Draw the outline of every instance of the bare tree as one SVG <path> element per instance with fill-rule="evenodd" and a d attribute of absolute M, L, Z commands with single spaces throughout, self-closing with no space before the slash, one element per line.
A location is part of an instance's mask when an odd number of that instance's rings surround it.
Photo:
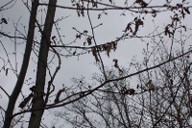
<path fill-rule="evenodd" d="M 0 31 L 1 36 L 11 39 L 21 39 L 26 41 L 26 47 L 20 71 L 16 84 L 11 95 L 1 86 L 1 90 L 8 96 L 9 100 L 8 107 L 5 114 L 4 128 L 9 128 L 13 119 L 17 116 L 27 113 L 31 113 L 29 124 L 29 128 L 37 128 L 41 126 L 41 119 L 45 110 L 50 109 L 57 108 L 69 105 L 70 107 L 65 111 L 74 113 L 76 118 L 65 116 L 64 118 L 78 127 L 145 127 L 149 126 L 154 127 L 182 127 L 189 126 L 188 119 L 191 116 L 186 114 L 191 112 L 190 71 L 191 61 L 189 56 L 192 50 L 184 48 L 178 52 L 175 52 L 176 44 L 186 42 L 181 38 L 179 41 L 178 36 L 183 37 L 183 32 L 186 36 L 190 35 L 191 29 L 185 21 L 190 15 L 191 2 L 186 0 L 179 1 L 173 1 L 165 0 L 158 4 L 152 0 L 151 1 L 137 0 L 129 1 L 125 0 L 123 4 L 119 5 L 114 2 L 116 1 L 110 0 L 105 2 L 101 0 L 75 0 L 69 1 L 70 5 L 62 5 L 57 4 L 57 0 L 49 0 L 48 2 L 33 0 L 31 5 L 29 1 L 23 1 L 25 6 L 31 14 L 29 24 L 27 36 L 21 33 L 20 36 L 13 36 L 9 33 Z M 54 81 L 61 67 L 62 58 L 77 57 L 90 53 L 101 71 L 101 76 L 95 76 L 93 86 L 85 82 L 85 80 L 76 80 L 75 86 L 70 85 L 61 87 L 55 85 Z M 129 64 L 129 70 L 138 69 L 134 72 L 128 71 L 120 67 L 118 58 L 111 60 L 116 71 L 111 70 L 107 70 L 106 63 L 104 59 L 104 52 L 110 59 L 110 55 L 117 50 L 120 44 L 130 39 L 136 39 L 142 42 L 153 40 L 148 44 L 143 57 L 143 64 Z M 103 17 L 113 13 L 115 11 L 120 11 L 120 16 L 129 16 L 128 23 L 122 29 L 121 33 L 117 36 L 113 37 L 108 41 L 101 42 L 97 40 L 97 30 L 104 25 L 101 20 L 97 25 L 95 21 L 99 20 Z M 72 26 L 74 39 L 70 41 L 65 40 L 62 35 L 62 31 L 58 23 L 66 18 L 55 18 L 56 13 L 56 9 L 75 11 L 78 17 L 86 19 L 88 28 L 83 28 Z M 36 71 L 37 69 L 35 84 L 28 90 L 27 94 L 21 94 L 29 64 L 30 57 L 32 50 L 38 61 Z M 155 26 L 151 33 L 145 34 L 145 26 L 149 23 L 165 14 L 170 17 L 169 22 L 163 25 L 154 22 Z M 130 85 L 131 81 L 125 80 L 134 76 L 138 76 L 138 87 Z M 13 72 L 18 70 L 11 65 L 9 56 L 2 42 L 1 43 L 6 55 L 8 61 Z M 15 105 L 19 102 L 20 111 L 13 113 Z M 38 8 L 43 8 L 43 16 L 37 15 Z M 148 45 L 157 42 L 150 53 Z M 8 22 L 5 18 L 2 18 L 0 25 Z M 14 1 L 11 1 L 0 7 L 2 9 Z M 92 116 L 97 116 L 98 121 L 93 120 Z M 23 96 L 21 100 L 17 100 L 20 94 Z M 165 41 L 171 43 L 165 46 Z M 73 34 L 69 33 L 69 38 Z M 4 65 L 2 69 L 6 69 Z M 6 74 L 9 70 L 5 70 Z"/>
<path fill-rule="evenodd" d="M 19 74 L 17 82 L 11 95 L 9 98 L 9 102 L 8 107 L 6 111 L 5 116 L 4 128 L 9 128 L 11 124 L 12 116 L 15 104 L 20 93 L 22 88 L 25 77 L 28 67 L 29 62 L 32 49 L 33 40 L 34 36 L 35 24 L 36 20 L 36 16 L 38 4 L 38 2 L 40 1 L 36 0 L 34 2 L 33 0 L 31 14 L 29 25 L 28 35 L 27 39 L 25 52 L 22 65 L 21 70 Z"/>
<path fill-rule="evenodd" d="M 42 115 L 44 110 L 41 108 L 44 108 L 46 104 L 46 101 L 44 101 L 44 92 L 46 73 L 47 65 L 47 61 L 50 44 L 51 44 L 50 39 L 51 34 L 53 25 L 54 23 L 54 19 L 55 15 L 56 7 L 57 0 L 50 0 L 48 8 L 44 26 L 44 30 L 42 32 L 42 37 L 40 47 L 39 56 L 36 79 L 36 85 L 34 91 L 33 101 L 32 103 L 32 112 L 29 124 L 29 128 L 39 128 L 41 120 Z M 37 109 L 41 109 L 37 111 L 33 111 L 33 110 Z"/>
<path fill-rule="evenodd" d="M 110 128 L 119 127 L 126 128 L 137 127 L 141 128 L 148 127 L 165 127 L 163 128 L 177 127 L 181 128 L 186 127 L 190 127 L 190 121 L 189 123 L 190 116 L 191 106 L 191 83 L 191 61 L 190 55 L 186 55 L 176 60 L 170 62 L 152 70 L 147 70 L 146 72 L 140 73 L 136 76 L 137 82 L 132 82 L 129 80 L 125 80 L 115 81 L 108 84 L 104 87 L 96 91 L 89 96 L 82 99 L 78 101 L 73 103 L 66 108 L 67 112 L 63 113 L 70 116 L 62 116 L 62 114 L 56 115 L 65 120 L 69 122 L 72 126 L 77 127 L 88 127 L 97 128 L 103 127 Z M 144 51 L 145 56 L 142 64 L 138 63 L 130 64 L 137 69 L 136 70 L 140 71 L 142 67 L 149 68 L 148 66 L 154 63 L 158 63 L 163 61 L 167 58 L 169 58 L 169 55 L 166 50 L 162 48 L 158 49 L 160 47 L 166 45 L 161 42 L 154 42 L 156 47 L 151 52 L 146 49 Z M 112 79 L 124 76 L 130 71 L 122 68 L 120 73 L 118 70 L 110 69 L 106 72 L 109 79 Z M 87 88 L 91 88 L 95 84 L 86 82 L 84 79 L 75 79 L 74 83 L 75 82 L 81 90 L 87 90 Z M 102 83 L 104 79 L 101 75 L 98 74 L 93 76 L 93 80 L 95 80 L 100 83 Z M 182 50 L 179 50 L 175 53 L 181 54 L 183 50 L 183 47 Z M 132 83 L 135 85 L 130 85 Z"/>

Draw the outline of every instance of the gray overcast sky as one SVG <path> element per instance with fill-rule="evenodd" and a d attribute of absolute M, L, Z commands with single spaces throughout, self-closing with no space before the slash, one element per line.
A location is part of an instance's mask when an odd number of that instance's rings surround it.
<path fill-rule="evenodd" d="M 115 38 L 121 36 L 128 22 L 133 20 L 136 14 L 128 14 L 125 16 L 119 16 L 123 11 L 109 11 L 107 15 L 102 15 L 101 20 L 97 19 L 98 12 L 90 12 L 93 20 L 93 25 L 96 26 L 103 22 L 103 25 L 95 29 L 95 35 L 97 43 L 105 43 L 117 39 Z M 64 83 L 65 85 L 70 84 L 71 78 L 74 77 L 86 76 L 89 80 L 91 74 L 98 71 L 96 70 L 98 69 L 95 65 L 95 60 L 91 53 L 80 56 L 81 57 L 62 58 L 62 67 L 54 83 L 58 86 L 60 86 Z M 119 59 L 119 65 L 128 66 L 132 58 L 136 56 L 138 60 L 142 58 L 141 55 L 142 51 L 146 46 L 146 41 L 145 43 L 138 39 L 126 39 L 128 40 L 121 41 L 116 52 L 110 54 L 110 58 L 107 57 L 106 53 L 102 53 L 102 57 L 104 58 L 104 64 L 107 66 L 113 66 L 113 59 Z M 78 18 L 76 11 L 69 10 L 57 9 L 56 19 L 63 17 L 68 17 L 58 23 L 61 30 L 61 34 L 64 35 L 63 42 L 68 43 L 74 40 L 76 32 L 71 28 L 74 27 L 81 31 L 87 29 L 90 35 L 90 28 L 88 20 L 86 16 Z M 26 35 L 29 17 L 29 12 L 20 0 L 17 0 L 13 7 L 8 10 L 0 12 L 0 17 L 5 17 L 8 21 L 8 25 L 4 25 L 4 24 L 0 26 L 0 31 L 12 34 L 13 35 L 15 31 L 14 25 L 18 22 L 18 30 L 17 35 L 20 32 Z M 170 17 L 166 12 L 154 18 L 150 16 L 146 16 L 145 19 L 144 27 L 141 27 L 142 30 L 138 33 L 141 35 L 149 33 L 153 31 L 155 27 L 159 26 L 159 30 L 160 32 L 162 27 L 170 21 Z M 0 85 L 4 87 L 10 94 L 16 81 L 16 76 L 10 71 L 6 77 L 5 74 L 5 70 L 0 73 Z M 10 59 L 13 65 L 15 66 L 13 51 L 14 51 L 14 41 L 6 38 L 2 38 L 0 39 L 6 48 L 10 56 Z M 32 53 L 32 61 L 30 61 L 30 66 L 26 80 L 31 77 L 33 78 L 29 82 L 35 82 L 35 72 L 33 71 L 36 67 L 37 57 Z M 24 41 L 20 40 L 17 40 L 17 50 L 18 72 L 20 67 L 24 50 Z M 70 0 L 58 0 L 58 5 L 67 5 L 71 6 Z M 2 98 L 0 98 L 0 102 L 3 107 L 6 108 L 7 98 L 2 94 Z M 191 29 L 192 27 L 191 21 L 192 17 L 188 16 L 184 21 Z M 41 21 L 41 17 L 45 17 L 45 12 L 39 9 L 39 21 Z M 0 45 L 0 56 L 5 58 L 5 52 Z M 30 86 L 25 86 L 23 90 L 24 90 L 24 94 L 27 94 L 28 90 L 33 84 L 30 84 Z M 83 42 L 84 41 L 80 40 L 73 45 L 77 45 L 82 46 Z M 122 5 L 124 0 L 115 1 L 117 5 Z M 8 1 L 6 0 L 0 0 L 0 5 Z M 158 4 L 163 1 L 160 0 L 150 4 Z M 4 64 L 0 60 L 0 68 Z M 38 40 L 40 34 L 37 33 L 36 37 Z M 192 44 L 189 40 L 187 45 L 192 45 Z M 53 31 L 53 35 L 56 35 L 55 31 Z M 56 65 L 55 61 L 52 66 Z M 2 92 L 0 89 L 0 94 Z M 62 53 L 65 54 L 65 52 Z"/>

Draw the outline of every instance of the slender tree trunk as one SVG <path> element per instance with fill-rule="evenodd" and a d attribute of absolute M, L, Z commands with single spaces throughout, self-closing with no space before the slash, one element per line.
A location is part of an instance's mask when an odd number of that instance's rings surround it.
<path fill-rule="evenodd" d="M 5 115 L 5 121 L 3 127 L 4 128 L 9 128 L 11 124 L 13 111 L 14 109 L 15 104 L 19 95 L 21 91 L 26 74 L 28 67 L 31 53 L 32 49 L 33 40 L 34 36 L 35 24 L 36 16 L 39 0 L 34 0 L 32 4 L 31 14 L 29 22 L 29 25 L 27 39 L 26 46 L 24 54 L 24 56 L 21 68 L 18 79 L 17 80 L 15 87 L 9 99 L 9 101 L 7 109 Z"/>
<path fill-rule="evenodd" d="M 34 110 L 41 109 L 37 111 L 32 111 L 32 112 L 29 124 L 29 128 L 39 128 L 40 126 L 41 119 L 43 114 L 45 105 L 43 97 L 44 95 L 44 90 L 46 74 L 47 62 L 48 54 L 49 50 L 50 40 L 52 29 L 54 21 L 55 14 L 56 8 L 56 4 L 57 0 L 49 0 L 48 10 L 47 13 L 44 26 L 44 29 L 42 33 L 41 44 L 39 54 L 38 65 L 37 70 L 36 81 L 36 85 L 34 97 L 32 103 L 32 110 Z"/>

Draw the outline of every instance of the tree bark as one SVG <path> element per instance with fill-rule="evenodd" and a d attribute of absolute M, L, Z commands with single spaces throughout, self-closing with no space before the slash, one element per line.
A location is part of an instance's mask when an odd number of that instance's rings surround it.
<path fill-rule="evenodd" d="M 54 22 L 55 13 L 56 9 L 56 4 L 57 0 L 49 0 L 48 10 L 47 13 L 44 26 L 44 29 L 42 33 L 41 43 L 38 60 L 38 65 L 37 69 L 36 82 L 35 92 L 32 103 L 32 108 L 32 112 L 31 117 L 29 123 L 29 128 L 39 128 L 40 126 L 41 119 L 44 111 L 45 103 L 43 98 L 44 96 L 44 89 L 46 76 L 47 62 L 48 54 L 49 50 L 50 40 L 52 29 Z M 37 111 L 33 111 L 34 110 L 36 110 L 39 109 L 41 109 Z"/>
<path fill-rule="evenodd" d="M 7 109 L 5 115 L 5 121 L 3 127 L 4 128 L 9 128 L 11 124 L 13 111 L 15 106 L 15 104 L 19 95 L 21 91 L 26 74 L 28 67 L 30 59 L 30 55 L 31 55 L 33 41 L 35 28 L 36 16 L 39 0 L 34 0 L 33 4 L 32 2 L 32 7 L 30 16 L 28 32 L 26 46 L 25 50 L 22 64 L 20 72 L 14 89 L 10 97 L 9 96 L 9 101 Z"/>

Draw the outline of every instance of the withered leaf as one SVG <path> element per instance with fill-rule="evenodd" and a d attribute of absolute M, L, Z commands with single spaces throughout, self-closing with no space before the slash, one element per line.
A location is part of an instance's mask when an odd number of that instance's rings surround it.
<path fill-rule="evenodd" d="M 125 94 L 134 95 L 135 94 L 135 90 L 131 88 L 129 89 L 128 89 L 123 93 Z"/>
<path fill-rule="evenodd" d="M 121 74 L 123 72 L 122 68 L 121 70 L 118 64 L 118 60 L 117 59 L 113 59 L 114 65 L 114 67 L 118 69 Z"/>
<path fill-rule="evenodd" d="M 117 59 L 113 59 L 114 65 L 114 67 L 119 68 L 118 64 L 118 60 Z"/>
<path fill-rule="evenodd" d="M 76 34 L 76 38 L 77 38 L 81 39 L 81 35 L 80 34 Z"/>
<path fill-rule="evenodd" d="M 7 20 L 4 18 L 1 19 L 2 23 L 8 24 Z"/>
<path fill-rule="evenodd" d="M 73 55 L 76 55 L 76 51 L 75 52 L 74 50 Z"/>
<path fill-rule="evenodd" d="M 113 48 L 113 49 L 115 52 L 117 48 L 117 44 L 114 40 L 112 43 L 111 41 Z"/>
<path fill-rule="evenodd" d="M 59 98 L 61 94 L 61 93 L 65 91 L 64 87 L 63 89 L 60 89 L 57 94 L 55 99 L 54 102 L 57 103 L 59 102 Z"/>
<path fill-rule="evenodd" d="M 142 20 L 140 19 L 136 19 L 135 22 L 135 32 L 134 30 L 133 35 L 137 35 L 136 34 L 139 28 L 139 26 L 144 24 Z"/>
<path fill-rule="evenodd" d="M 84 92 L 80 92 L 79 96 L 80 94 L 80 97 L 83 97 L 84 96 Z"/>
<path fill-rule="evenodd" d="M 88 31 L 86 30 L 84 30 L 83 33 L 88 33 Z"/>
<path fill-rule="evenodd" d="M 23 109 L 27 104 L 33 96 L 32 92 L 30 95 L 25 98 L 24 99 L 19 105 L 19 107 Z"/>
<path fill-rule="evenodd" d="M 5 71 L 5 75 L 7 76 L 8 74 L 8 69 L 9 71 L 8 67 Z"/>
<path fill-rule="evenodd" d="M 106 50 L 108 58 L 110 56 L 111 46 L 109 43 L 107 46 L 106 44 Z"/>
<path fill-rule="evenodd" d="M 90 37 L 87 38 L 88 45 L 91 45 L 92 44 L 92 40 L 91 42 L 92 38 Z"/>
<path fill-rule="evenodd" d="M 52 36 L 52 40 L 54 40 L 56 37 L 57 36 Z"/>
<path fill-rule="evenodd" d="M 92 54 L 95 58 L 96 62 L 99 62 L 99 58 L 98 57 L 96 48 L 92 48 Z"/>
<path fill-rule="evenodd" d="M 145 1 L 141 0 L 136 0 L 135 2 L 137 3 L 143 8 L 147 7 L 148 5 Z"/>
<path fill-rule="evenodd" d="M 101 17 L 101 14 L 98 14 L 98 19 L 102 18 Z"/>
<path fill-rule="evenodd" d="M 169 27 L 172 25 L 168 24 L 165 28 L 165 35 L 168 35 L 170 38 L 173 34 L 174 33 L 169 30 Z"/>
<path fill-rule="evenodd" d="M 31 86 L 33 87 L 29 88 L 32 92 L 35 92 L 36 87 L 35 86 Z"/>
<path fill-rule="evenodd" d="M 129 31 L 132 32 L 131 23 L 132 25 L 131 21 L 130 23 L 128 23 L 124 31 L 125 32 Z"/>
<path fill-rule="evenodd" d="M 185 12 L 187 12 L 187 14 L 190 14 L 189 8 L 188 7 L 184 7 Z"/>

